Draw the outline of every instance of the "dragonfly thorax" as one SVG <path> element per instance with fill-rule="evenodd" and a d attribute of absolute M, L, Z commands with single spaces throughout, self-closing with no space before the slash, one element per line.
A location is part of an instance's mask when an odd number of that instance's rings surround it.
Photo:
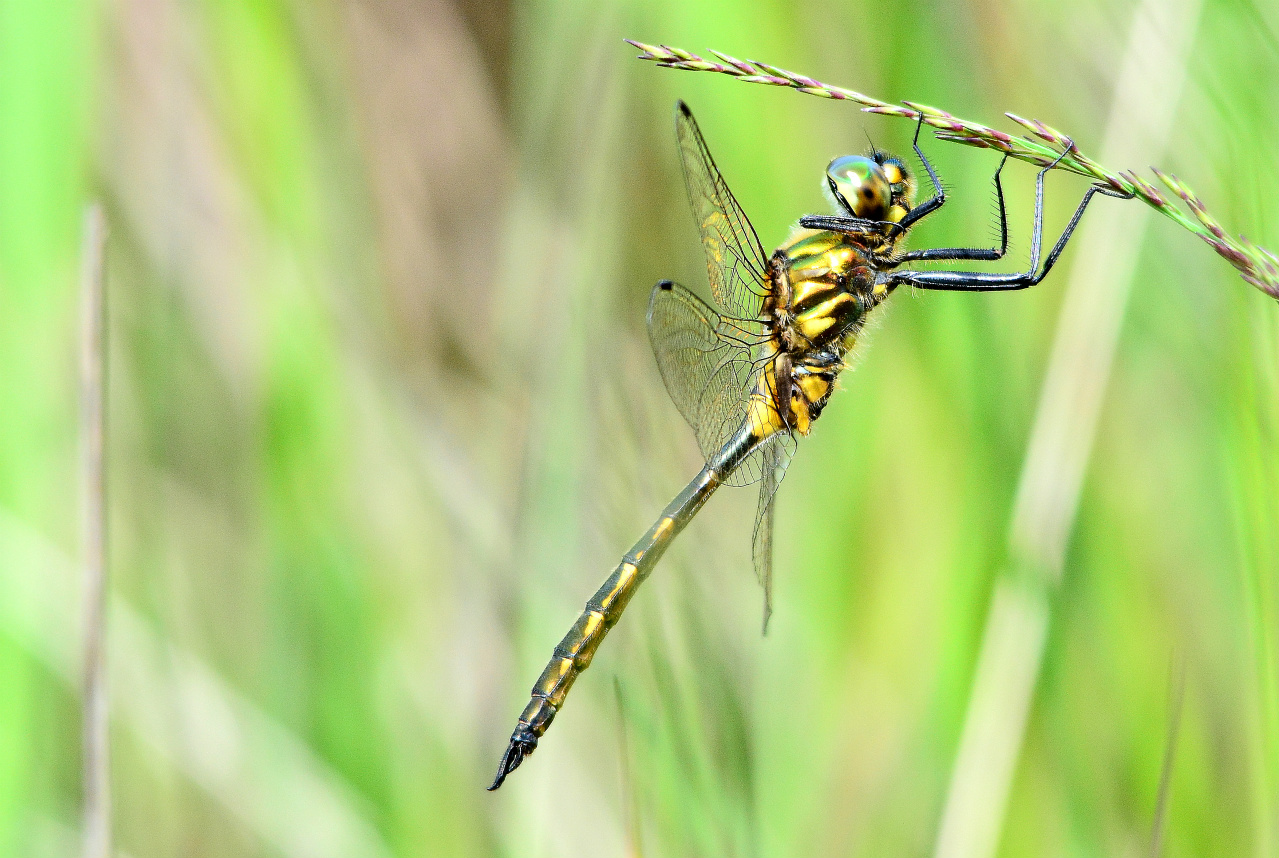
<path fill-rule="evenodd" d="M 835 232 L 799 229 L 769 260 L 770 294 L 763 305 L 770 332 L 772 359 L 757 392 L 770 401 L 773 429 L 787 428 L 806 436 L 833 392 L 835 379 L 844 367 L 844 356 L 854 343 L 868 313 L 888 296 L 886 290 L 877 284 L 868 246 L 858 238 Z"/>
<path fill-rule="evenodd" d="M 877 285 L 869 248 L 860 238 L 834 232 L 797 229 L 772 258 L 773 300 L 765 304 L 774 307 L 774 325 L 782 348 L 794 355 L 840 343 L 859 329 L 866 314 L 886 297 L 886 292 Z"/>

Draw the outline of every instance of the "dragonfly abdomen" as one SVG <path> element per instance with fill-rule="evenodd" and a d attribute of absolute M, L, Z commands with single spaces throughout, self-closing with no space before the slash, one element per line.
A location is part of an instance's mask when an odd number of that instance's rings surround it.
<path fill-rule="evenodd" d="M 555 648 L 551 659 L 532 689 L 529 703 L 522 712 L 490 790 L 497 789 L 508 775 L 536 748 L 538 741 L 549 727 L 578 675 L 587 668 L 604 637 L 617 622 L 638 587 L 648 576 L 673 539 L 688 523 L 725 479 L 763 439 L 746 423 L 664 510 L 650 529 L 631 549 L 587 603 L 574 625 Z"/>

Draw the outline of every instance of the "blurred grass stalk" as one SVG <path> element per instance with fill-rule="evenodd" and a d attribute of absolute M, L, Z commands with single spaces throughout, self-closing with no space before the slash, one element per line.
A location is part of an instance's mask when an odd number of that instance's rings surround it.
<path fill-rule="evenodd" d="M 1150 858 L 1158 858 L 1162 853 L 1166 829 L 1167 810 L 1171 786 L 1171 780 L 1184 703 L 1187 666 L 1184 654 L 1178 653 L 1174 660 L 1169 710 L 1170 714 L 1164 753 L 1151 829 L 1151 837 L 1149 853 Z"/>
<path fill-rule="evenodd" d="M 1098 207 L 1083 224 L 1016 497 L 1010 526 L 1007 567 L 994 588 L 961 739 L 935 847 L 936 858 L 988 858 L 997 850 L 1011 784 L 1043 658 L 1051 612 L 1051 600 L 1063 576 L 1066 551 L 1079 506 L 1081 488 L 1113 362 L 1117 340 L 1149 218 L 1149 208 L 1110 205 Z M 1186 60 L 1199 26 L 1201 0 L 1143 0 L 1136 11 L 1110 111 L 1102 153 L 1104 163 L 1130 163 L 1139 158 L 1161 159 L 1170 137 L 1186 74 Z"/>
<path fill-rule="evenodd" d="M 101 204 L 89 205 L 83 220 L 81 287 L 82 311 L 81 348 L 81 405 L 83 456 L 83 536 L 84 540 L 83 619 L 83 707 L 82 722 L 83 858 L 108 858 L 111 854 L 109 750 L 109 703 L 105 661 L 105 613 L 107 582 L 105 439 L 107 372 L 107 349 L 104 257 L 107 228 Z"/>
<path fill-rule="evenodd" d="M 99 627 L 110 636 L 104 648 L 112 652 L 110 686 L 116 689 L 114 720 L 159 761 L 202 789 L 271 854 L 292 858 L 388 858 L 392 854 L 374 823 L 368 803 L 307 741 L 229 684 L 209 662 L 165 636 L 120 594 L 104 598 L 104 620 Z M 0 627 L 68 687 L 74 687 L 77 676 L 76 648 L 67 634 L 66 607 L 75 597 L 78 567 L 67 555 L 27 523 L 0 508 L 0 567 L 10 574 L 0 575 Z"/>

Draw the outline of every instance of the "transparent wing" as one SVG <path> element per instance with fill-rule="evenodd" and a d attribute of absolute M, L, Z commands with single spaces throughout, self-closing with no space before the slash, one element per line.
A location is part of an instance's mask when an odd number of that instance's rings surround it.
<path fill-rule="evenodd" d="M 718 305 L 731 316 L 753 320 L 761 314 L 764 297 L 768 294 L 767 258 L 756 232 L 718 170 L 688 106 L 681 101 L 677 104 L 676 129 L 687 190 L 694 217 L 700 230 L 706 256 L 711 292 Z"/>
<path fill-rule="evenodd" d="M 754 360 L 755 344 L 762 339 L 762 325 L 746 325 L 723 317 L 686 288 L 670 281 L 662 281 L 656 285 L 651 295 L 647 318 L 650 339 L 664 383 L 674 403 L 694 430 L 702 455 L 708 459 L 728 441 L 742 424 L 757 371 Z"/>
<path fill-rule="evenodd" d="M 752 543 L 752 556 L 757 577 L 764 591 L 762 630 L 765 635 L 772 609 L 773 542 L 776 491 L 781 483 L 795 450 L 795 438 L 789 433 L 782 433 L 771 438 L 764 448 L 755 454 L 760 456 L 761 486 Z"/>

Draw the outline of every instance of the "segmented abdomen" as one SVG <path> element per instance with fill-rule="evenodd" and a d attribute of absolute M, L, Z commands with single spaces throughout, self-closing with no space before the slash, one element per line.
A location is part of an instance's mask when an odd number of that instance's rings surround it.
<path fill-rule="evenodd" d="M 574 625 L 555 648 L 551 659 L 532 689 L 530 700 L 521 714 L 490 790 L 498 788 L 506 777 L 533 750 L 552 722 L 578 675 L 587 668 L 604 637 L 617 622 L 639 585 L 650 573 L 675 536 L 682 530 L 732 471 L 770 432 L 762 435 L 748 419 L 735 435 L 665 509 L 651 528 L 631 549 L 587 603 Z"/>

